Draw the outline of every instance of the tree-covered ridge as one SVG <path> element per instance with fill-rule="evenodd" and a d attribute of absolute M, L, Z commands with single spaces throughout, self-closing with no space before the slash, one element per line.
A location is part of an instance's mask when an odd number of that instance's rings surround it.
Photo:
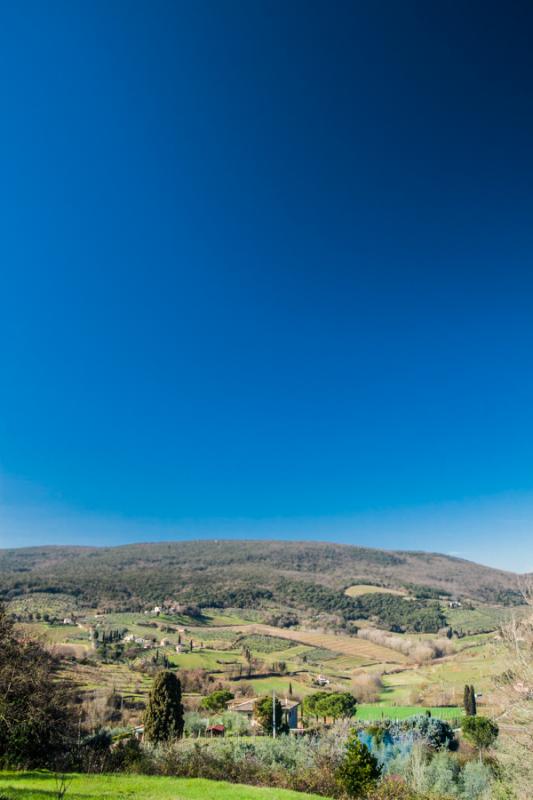
<path fill-rule="evenodd" d="M 445 622 L 437 598 L 461 595 L 509 603 L 519 602 L 516 576 L 459 559 L 431 553 L 398 553 L 342 545 L 307 542 L 221 541 L 217 540 L 139 544 L 109 548 L 43 547 L 0 551 L 0 597 L 7 600 L 37 592 L 72 596 L 79 605 L 137 610 L 169 599 L 203 608 L 260 608 L 280 606 L 317 614 L 335 614 L 342 625 L 358 619 L 371 619 L 394 630 L 438 630 Z M 348 597 L 344 589 L 357 582 L 409 589 L 415 598 L 408 600 L 383 594 Z"/>

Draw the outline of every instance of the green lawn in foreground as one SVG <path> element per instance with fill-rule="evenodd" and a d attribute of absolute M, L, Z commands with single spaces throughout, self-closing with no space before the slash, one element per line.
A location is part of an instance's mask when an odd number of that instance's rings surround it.
<path fill-rule="evenodd" d="M 159 800 L 239 800 L 319 800 L 318 796 L 285 790 L 254 787 L 207 780 L 129 775 L 90 775 L 72 775 L 65 800 Z M 0 792 L 11 800 L 53 800 L 56 796 L 56 782 L 54 776 L 46 772 L 0 772 Z"/>

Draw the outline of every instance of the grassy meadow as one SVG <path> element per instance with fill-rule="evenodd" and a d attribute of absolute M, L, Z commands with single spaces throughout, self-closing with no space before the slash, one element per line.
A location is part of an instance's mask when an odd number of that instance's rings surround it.
<path fill-rule="evenodd" d="M 351 597 L 356 597 L 367 594 L 389 594 L 399 596 L 407 596 L 407 591 L 378 586 L 369 584 L 356 584 L 345 589 L 345 594 Z"/>

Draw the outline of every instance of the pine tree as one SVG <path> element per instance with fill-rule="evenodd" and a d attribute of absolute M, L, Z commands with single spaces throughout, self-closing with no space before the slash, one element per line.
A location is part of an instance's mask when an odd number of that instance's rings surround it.
<path fill-rule="evenodd" d="M 341 783 L 350 797 L 365 797 L 378 781 L 382 771 L 378 761 L 365 744 L 362 743 L 358 737 L 357 732 L 353 732 L 347 745 L 344 758 L 337 771 L 337 775 Z"/>
<path fill-rule="evenodd" d="M 150 694 L 147 708 L 144 716 L 145 736 L 148 741 L 155 742 L 167 741 L 171 739 L 180 738 L 183 733 L 184 720 L 183 715 L 183 706 L 181 700 L 181 684 L 174 672 L 167 670 L 163 670 L 156 675 Z"/>

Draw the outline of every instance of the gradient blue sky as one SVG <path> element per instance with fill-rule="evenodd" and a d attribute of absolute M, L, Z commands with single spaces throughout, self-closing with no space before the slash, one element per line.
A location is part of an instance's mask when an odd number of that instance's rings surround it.
<path fill-rule="evenodd" d="M 320 2 L 69 2 L 4 4 L 0 12 L 0 274 L 0 547 L 40 543 L 110 543 L 157 538 L 248 535 L 327 539 L 386 547 L 438 550 L 521 571 L 533 568 L 533 49 L 532 3 Z"/>

